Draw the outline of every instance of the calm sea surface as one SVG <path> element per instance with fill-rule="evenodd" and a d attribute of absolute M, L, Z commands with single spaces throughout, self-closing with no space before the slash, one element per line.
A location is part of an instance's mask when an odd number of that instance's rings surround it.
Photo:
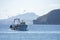
<path fill-rule="evenodd" d="M 1 26 L 0 27 L 0 40 L 60 40 L 60 25 L 28 25 L 28 29 L 27 27 L 28 31 L 15 31 L 10 29 L 9 26 L 3 26 L 5 25 Z"/>

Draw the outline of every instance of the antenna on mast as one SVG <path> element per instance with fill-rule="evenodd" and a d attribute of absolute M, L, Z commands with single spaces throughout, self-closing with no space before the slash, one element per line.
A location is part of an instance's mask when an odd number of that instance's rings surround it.
<path fill-rule="evenodd" d="M 25 13 L 27 11 L 25 10 L 22 12 Z"/>
<path fill-rule="evenodd" d="M 26 10 L 23 11 L 26 12 Z"/>

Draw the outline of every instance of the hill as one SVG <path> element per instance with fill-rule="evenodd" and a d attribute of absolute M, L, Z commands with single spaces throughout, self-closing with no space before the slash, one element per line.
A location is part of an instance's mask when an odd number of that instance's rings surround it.
<path fill-rule="evenodd" d="M 32 20 L 36 19 L 38 16 L 37 14 L 36 16 L 36 14 L 32 12 L 28 12 L 28 13 L 18 15 L 11 17 L 7 19 L 0 20 L 0 24 L 6 25 L 10 24 L 8 25 L 12 24 L 15 18 L 20 18 L 18 19 L 25 21 L 28 25 L 28 23 L 31 24 Z"/>
<path fill-rule="evenodd" d="M 60 24 L 60 9 L 56 9 L 49 12 L 49 13 L 40 17 L 39 17 L 35 20 L 33 20 L 33 24 Z"/>

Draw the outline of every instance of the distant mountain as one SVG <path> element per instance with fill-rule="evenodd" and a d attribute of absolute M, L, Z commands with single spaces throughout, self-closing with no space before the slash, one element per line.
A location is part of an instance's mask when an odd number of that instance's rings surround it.
<path fill-rule="evenodd" d="M 9 23 L 9 25 L 12 24 L 15 18 L 19 18 L 19 19 L 24 21 L 28 23 L 26 24 L 33 22 L 31 21 L 35 19 L 39 16 L 37 15 L 36 14 L 32 12 L 29 12 L 27 13 L 15 16 L 9 18 L 4 20 L 0 20 L 0 24 L 8 25 Z"/>
<path fill-rule="evenodd" d="M 35 20 L 33 20 L 33 23 L 36 24 L 60 24 L 60 9 L 56 9 L 49 12 L 49 13 L 43 16 L 39 17 Z"/>
<path fill-rule="evenodd" d="M 27 12 L 27 13 L 19 15 L 12 17 L 8 18 L 10 19 L 19 18 L 22 20 L 32 20 L 37 18 L 39 16 L 32 12 Z"/>

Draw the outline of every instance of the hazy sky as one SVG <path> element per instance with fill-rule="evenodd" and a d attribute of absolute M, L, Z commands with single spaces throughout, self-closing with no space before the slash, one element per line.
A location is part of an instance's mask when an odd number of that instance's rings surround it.
<path fill-rule="evenodd" d="M 6 18 L 8 18 L 9 15 L 9 17 L 14 16 L 19 14 L 23 14 L 24 12 L 25 9 L 26 11 L 27 12 L 35 12 L 37 15 L 41 15 L 40 16 L 45 14 L 54 9 L 56 9 L 60 8 L 60 0 L 0 0 L 0 19 L 3 18 L 1 19 Z"/>

